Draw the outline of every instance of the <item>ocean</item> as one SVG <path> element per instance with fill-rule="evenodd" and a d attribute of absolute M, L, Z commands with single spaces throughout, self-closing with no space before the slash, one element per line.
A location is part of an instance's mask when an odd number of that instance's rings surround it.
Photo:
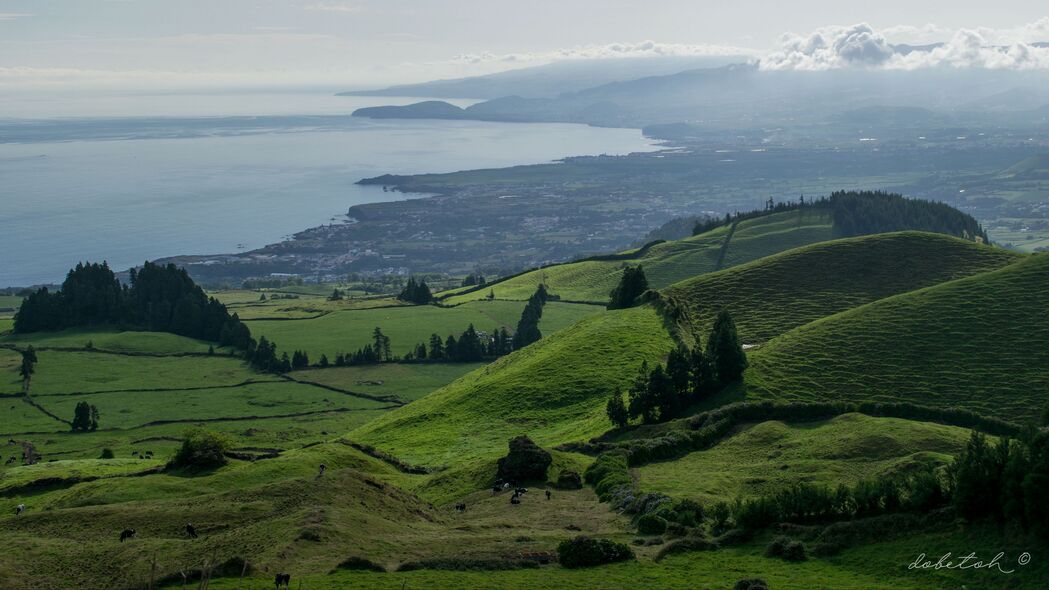
<path fill-rule="evenodd" d="M 0 287 L 60 282 L 67 270 L 79 261 L 107 261 L 117 271 L 163 256 L 238 252 L 276 242 L 307 227 L 340 221 L 352 205 L 416 197 L 355 184 L 359 179 L 384 174 L 440 172 L 547 162 L 574 155 L 620 154 L 657 149 L 639 130 L 598 128 L 569 124 L 528 124 L 425 120 L 373 120 L 348 117 L 355 108 L 385 104 L 404 104 L 422 99 L 336 97 L 327 92 L 223 95 L 144 95 L 16 101 L 0 99 Z"/>

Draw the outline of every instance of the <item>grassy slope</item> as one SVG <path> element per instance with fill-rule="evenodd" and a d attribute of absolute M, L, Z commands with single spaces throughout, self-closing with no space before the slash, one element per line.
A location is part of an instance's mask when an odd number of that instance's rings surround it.
<path fill-rule="evenodd" d="M 646 491 L 662 492 L 675 497 L 691 497 L 704 503 L 760 495 L 800 482 L 814 483 L 833 487 L 840 483 L 853 484 L 860 479 L 905 469 L 914 463 L 946 462 L 964 447 L 969 435 L 968 429 L 892 418 L 876 418 L 858 414 L 846 414 L 827 421 L 795 424 L 773 421 L 752 425 L 705 451 L 695 452 L 675 461 L 649 464 L 637 469 L 640 487 Z"/>
<path fill-rule="evenodd" d="M 907 401 L 920 404 L 965 408 L 1010 420 L 1025 420 L 1035 417 L 1049 400 L 1049 374 L 1045 369 L 1049 364 L 1049 290 L 1049 255 L 1034 255 L 1002 269 L 882 300 L 807 324 L 778 337 L 750 355 L 751 366 L 746 375 L 745 395 L 749 399 L 817 400 L 824 399 Z"/>
<path fill-rule="evenodd" d="M 335 312 L 313 319 L 270 321 L 263 320 L 246 322 L 256 338 L 263 335 L 277 343 L 280 351 L 306 350 L 315 363 L 323 352 L 332 360 L 339 352 L 353 352 L 372 341 L 372 333 L 375 327 L 380 327 L 385 335 L 390 336 L 393 354 L 402 355 L 421 342 L 428 341 L 431 334 L 436 333 L 445 339 L 450 333 L 458 337 L 472 322 L 477 330 L 489 331 L 495 327 L 506 327 L 511 331 L 518 322 L 524 303 L 512 301 L 479 301 L 455 307 L 414 306 Z M 545 306 L 540 326 L 541 331 L 550 334 L 600 310 L 597 306 L 551 302 Z"/>
<path fill-rule="evenodd" d="M 700 235 L 655 246 L 638 259 L 626 261 L 588 261 L 555 266 L 529 272 L 481 290 L 451 297 L 446 302 L 455 303 L 483 298 L 491 291 L 500 299 L 526 299 L 541 281 L 545 281 L 551 292 L 567 300 L 606 302 L 609 293 L 619 280 L 624 264 L 642 264 L 652 288 L 662 288 L 690 277 L 717 270 L 717 262 L 729 231 L 729 227 L 721 227 Z M 805 210 L 778 213 L 741 222 L 727 248 L 724 266 L 739 264 L 789 248 L 832 238 L 829 216 L 819 211 Z"/>
<path fill-rule="evenodd" d="M 375 445 L 413 463 L 429 465 L 453 465 L 473 458 L 503 455 L 508 437 L 526 432 L 544 446 L 595 435 L 605 430 L 604 403 L 614 386 L 626 386 L 642 359 L 653 361 L 662 357 L 674 344 L 655 311 L 646 307 L 599 314 L 463 377 L 417 402 L 396 410 L 350 434 L 353 439 Z"/>
<path fill-rule="evenodd" d="M 813 320 L 892 295 L 999 268 L 1016 261 L 1020 256 L 1005 250 L 932 233 L 902 232 L 838 240 L 801 247 L 729 269 L 680 282 L 666 290 L 666 294 L 687 302 L 692 319 L 702 333 L 707 333 L 719 309 L 727 309 L 731 312 L 743 341 L 749 343 L 761 342 Z"/>

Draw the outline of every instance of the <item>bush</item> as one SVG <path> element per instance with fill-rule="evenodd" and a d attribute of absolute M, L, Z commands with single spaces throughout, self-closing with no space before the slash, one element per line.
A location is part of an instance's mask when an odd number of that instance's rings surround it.
<path fill-rule="evenodd" d="M 578 536 L 573 539 L 563 541 L 559 544 L 557 550 L 560 564 L 567 568 L 587 567 L 629 560 L 635 557 L 629 546 L 606 539 L 594 539 L 584 536 Z"/>
<path fill-rule="evenodd" d="M 626 452 L 621 449 L 600 454 L 594 462 L 587 469 L 584 474 L 585 481 L 589 484 L 593 485 L 598 496 L 601 501 L 609 501 L 612 497 L 613 491 L 618 488 L 631 488 L 632 482 L 629 473 L 629 469 Z"/>
<path fill-rule="evenodd" d="M 678 524 L 685 527 L 695 527 L 703 520 L 704 510 L 700 504 L 690 499 L 684 499 L 674 502 L 671 506 L 660 509 L 659 514 L 669 522 Z"/>
<path fill-rule="evenodd" d="M 748 579 L 742 579 L 736 582 L 732 590 L 768 590 L 768 584 L 762 578 L 752 578 Z"/>
<path fill-rule="evenodd" d="M 386 572 L 385 567 L 370 560 L 356 556 L 352 556 L 339 563 L 333 571 L 338 570 L 366 571 L 381 572 Z"/>
<path fill-rule="evenodd" d="M 195 430 L 187 432 L 180 448 L 170 462 L 171 466 L 175 467 L 209 469 L 225 465 L 227 461 L 225 454 L 231 446 L 230 440 L 220 433 L 203 430 Z"/>
<path fill-rule="evenodd" d="M 637 526 L 639 534 L 650 535 L 660 535 L 666 532 L 667 528 L 667 520 L 660 516 L 653 514 L 648 514 L 643 516 L 638 521 Z"/>
<path fill-rule="evenodd" d="M 668 555 L 673 554 L 704 551 L 713 551 L 719 548 L 718 543 L 698 536 L 691 536 L 671 542 L 663 547 L 654 558 L 656 562 L 660 561 Z"/>
<path fill-rule="evenodd" d="M 560 489 L 570 490 L 581 489 L 582 487 L 582 480 L 579 474 L 573 471 L 563 471 L 558 475 L 557 486 Z"/>
<path fill-rule="evenodd" d="M 776 536 L 767 546 L 764 553 L 765 557 L 782 557 L 786 546 L 791 542 L 790 538 L 783 536 Z"/>
<path fill-rule="evenodd" d="M 545 481 L 548 469 L 552 461 L 551 454 L 542 449 L 526 436 L 519 436 L 509 440 L 509 451 L 507 456 L 499 459 L 497 476 L 500 480 L 514 482 L 537 481 Z"/>
<path fill-rule="evenodd" d="M 112 459 L 116 456 L 112 450 L 113 449 L 105 448 L 101 451 L 100 459 Z"/>
<path fill-rule="evenodd" d="M 805 548 L 802 542 L 794 540 L 787 544 L 784 548 L 782 556 L 784 560 L 795 562 L 805 561 L 807 558 Z"/>

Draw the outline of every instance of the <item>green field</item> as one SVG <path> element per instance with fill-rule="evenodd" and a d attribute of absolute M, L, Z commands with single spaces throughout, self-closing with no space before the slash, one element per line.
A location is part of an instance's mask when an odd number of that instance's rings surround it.
<path fill-rule="evenodd" d="M 876 418 L 859 414 L 845 414 L 824 422 L 788 424 L 772 421 L 749 426 L 708 450 L 691 453 L 677 460 L 646 465 L 636 469 L 639 486 L 646 491 L 660 492 L 676 497 L 691 497 L 705 504 L 720 500 L 753 497 L 798 483 L 809 483 L 833 487 L 840 483 L 854 484 L 861 479 L 900 472 L 915 464 L 946 463 L 963 448 L 969 436 L 968 429 L 893 418 Z"/>
<path fill-rule="evenodd" d="M 512 331 L 519 319 L 525 303 L 512 301 L 477 301 L 455 307 L 413 306 L 358 310 L 332 313 L 313 319 L 268 321 L 264 320 L 246 322 L 255 337 L 265 336 L 276 343 L 279 351 L 305 350 L 315 363 L 323 353 L 332 361 L 337 353 L 351 353 L 372 342 L 373 329 L 378 326 L 391 340 L 392 354 L 402 355 L 413 349 L 417 344 L 428 341 L 431 334 L 436 333 L 445 339 L 450 333 L 458 337 L 472 323 L 477 330 L 488 332 L 497 327 L 506 327 Z M 551 334 L 601 310 L 598 306 L 551 302 L 544 306 L 540 329 L 545 334 Z"/>
<path fill-rule="evenodd" d="M 1045 391 L 1049 391 L 1049 346 L 1049 290 L 1049 255 L 1033 255 L 1003 269 L 888 298 L 804 325 L 776 338 L 751 355 L 751 368 L 746 372 L 746 399 L 884 401 L 902 401 L 947 408 L 962 408 L 1013 421 L 1027 421 L 1037 416 L 1046 405 Z"/>
<path fill-rule="evenodd" d="M 684 302 L 696 329 L 703 335 L 709 330 L 718 312 L 723 309 L 729 310 L 745 343 L 759 343 L 813 320 L 893 295 L 1000 268 L 1019 259 L 1019 255 L 940 234 L 903 232 L 837 240 L 799 248 L 726 270 L 693 278 L 676 284 L 665 290 L 666 295 Z"/>
<path fill-rule="evenodd" d="M 390 363 L 375 365 L 366 365 L 297 371 L 290 376 L 297 380 L 318 383 L 350 391 L 380 396 L 393 396 L 402 401 L 414 401 L 470 372 L 483 367 L 485 363 Z"/>

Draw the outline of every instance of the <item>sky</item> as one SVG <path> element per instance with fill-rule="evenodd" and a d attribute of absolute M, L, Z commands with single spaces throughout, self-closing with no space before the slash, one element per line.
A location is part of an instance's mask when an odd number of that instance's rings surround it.
<path fill-rule="evenodd" d="M 837 0 L 753 1 L 649 0 L 219 0 L 0 0 L 0 90 L 43 90 L 305 87 L 352 89 L 488 73 L 563 59 L 661 55 L 746 54 L 762 60 L 764 67 L 816 69 L 835 67 L 925 67 L 930 62 L 986 67 L 1049 67 L 1049 49 L 1026 44 L 1049 39 L 1049 10 L 1042 2 L 1006 0 L 995 2 L 896 0 L 863 1 Z M 948 46 L 932 58 L 897 55 L 889 43 L 947 42 Z"/>

